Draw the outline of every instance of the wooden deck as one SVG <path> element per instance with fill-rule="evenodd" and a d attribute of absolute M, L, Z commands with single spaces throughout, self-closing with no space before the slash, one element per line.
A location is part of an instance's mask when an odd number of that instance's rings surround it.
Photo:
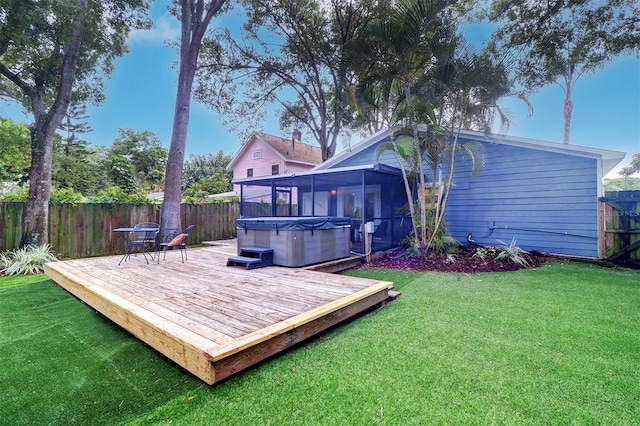
<path fill-rule="evenodd" d="M 166 262 L 147 264 L 140 254 L 118 266 L 120 255 L 48 263 L 44 272 L 59 285 L 134 335 L 207 383 L 213 384 L 286 349 L 387 299 L 392 283 L 290 268 L 270 267 L 252 270 L 225 266 L 227 257 L 235 252 L 235 246 L 222 246 L 188 249 L 188 261 L 181 263 L 179 252 L 168 252 Z"/>

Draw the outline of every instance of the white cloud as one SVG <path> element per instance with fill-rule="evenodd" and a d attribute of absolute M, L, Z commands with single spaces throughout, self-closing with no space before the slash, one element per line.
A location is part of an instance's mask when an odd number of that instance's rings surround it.
<path fill-rule="evenodd" d="M 150 30 L 136 30 L 131 32 L 129 39 L 130 44 L 161 44 L 166 41 L 174 41 L 179 39 L 180 33 L 180 25 L 177 19 L 176 19 L 168 13 L 165 13 L 154 19 L 153 25 Z"/>

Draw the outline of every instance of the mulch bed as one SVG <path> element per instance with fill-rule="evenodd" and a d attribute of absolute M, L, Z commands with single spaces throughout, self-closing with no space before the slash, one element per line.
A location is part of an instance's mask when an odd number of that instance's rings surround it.
<path fill-rule="evenodd" d="M 430 253 L 425 256 L 410 256 L 404 247 L 399 247 L 389 250 L 375 256 L 370 263 L 362 265 L 359 269 L 377 268 L 400 269 L 420 272 L 425 271 L 472 273 L 483 272 L 499 272 L 519 270 L 525 268 L 509 259 L 497 261 L 491 256 L 486 256 L 484 260 L 474 255 L 476 251 L 476 246 L 461 246 L 455 255 L 455 262 L 450 261 L 446 254 L 440 254 Z M 554 259 L 554 256 L 533 251 L 526 254 L 529 264 L 529 268 L 536 267 L 548 260 Z"/>

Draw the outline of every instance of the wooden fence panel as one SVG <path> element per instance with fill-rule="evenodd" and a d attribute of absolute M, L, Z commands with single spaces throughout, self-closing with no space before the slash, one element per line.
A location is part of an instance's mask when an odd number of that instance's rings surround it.
<path fill-rule="evenodd" d="M 608 258 L 612 260 L 626 261 L 636 263 L 640 263 L 640 191 L 620 191 L 618 192 L 607 192 L 605 197 L 601 200 L 606 203 L 605 211 L 606 253 Z"/>
<path fill-rule="evenodd" d="M 0 203 L 0 251 L 5 250 L 10 250 L 19 246 L 24 222 L 24 214 L 26 210 L 26 203 L 17 203 Z"/>
<path fill-rule="evenodd" d="M 235 202 L 231 203 L 193 204 L 181 205 L 181 211 L 183 228 L 194 224 L 194 230 L 189 241 L 198 243 L 205 241 L 233 238 L 236 234 L 236 220 L 239 216 L 239 203 Z"/>
<path fill-rule="evenodd" d="M 113 229 L 120 227 L 127 227 L 136 223 L 149 222 L 160 223 L 160 205 L 83 204 L 57 204 L 49 206 L 49 241 L 54 252 L 65 258 L 73 258 L 120 254 L 124 252 L 125 246 L 123 235 L 114 233 Z M 181 213 L 184 227 L 192 224 L 196 226 L 189 240 L 190 244 L 198 244 L 203 241 L 232 238 L 236 235 L 235 221 L 239 216 L 239 202 L 195 205 L 181 205 Z M 0 251 L 12 250 L 18 247 L 22 236 L 26 203 L 0 203 Z"/>

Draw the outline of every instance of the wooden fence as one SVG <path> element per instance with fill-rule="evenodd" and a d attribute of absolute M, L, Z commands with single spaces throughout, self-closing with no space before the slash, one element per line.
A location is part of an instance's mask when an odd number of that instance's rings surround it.
<path fill-rule="evenodd" d="M 136 223 L 147 222 L 160 223 L 160 205 L 150 205 L 72 204 L 58 204 L 49 206 L 49 241 L 54 252 L 65 258 L 79 258 L 123 253 L 125 246 L 123 235 L 112 232 L 114 228 L 131 226 Z M 189 244 L 198 244 L 203 241 L 233 238 L 236 234 L 236 220 L 239 216 L 239 202 L 192 205 L 181 205 L 182 226 L 195 225 L 194 231 L 189 238 Z M 0 203 L 0 251 L 12 250 L 18 247 L 22 235 L 26 210 L 26 203 L 10 203 Z"/>
<path fill-rule="evenodd" d="M 615 261 L 635 263 L 640 263 L 640 191 L 620 191 L 618 192 L 607 192 L 605 196 L 602 200 L 605 204 L 605 242 L 607 258 Z"/>

